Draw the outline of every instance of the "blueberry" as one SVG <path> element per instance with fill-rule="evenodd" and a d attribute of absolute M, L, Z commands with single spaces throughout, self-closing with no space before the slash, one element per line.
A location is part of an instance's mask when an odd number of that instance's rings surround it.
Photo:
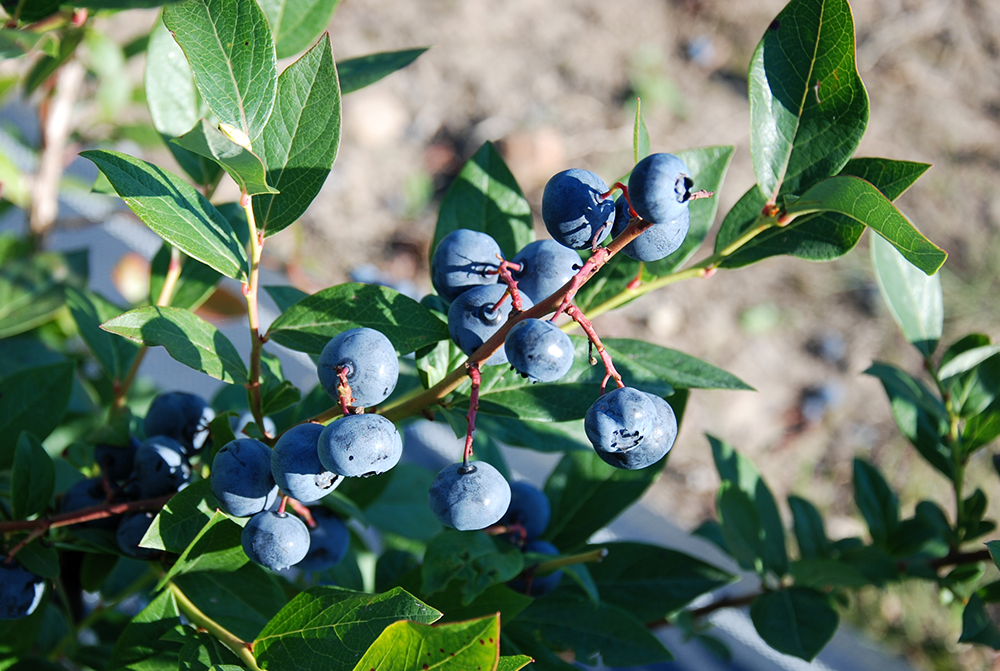
<path fill-rule="evenodd" d="M 135 455 L 134 475 L 139 497 L 144 499 L 157 497 L 178 491 L 189 482 L 191 475 L 191 468 L 185 455 L 185 449 L 178 441 L 166 436 L 153 436 L 140 445 Z"/>
<path fill-rule="evenodd" d="M 677 219 L 683 210 L 687 209 L 693 183 L 688 167 L 678 157 L 665 153 L 656 153 L 643 158 L 634 168 L 629 178 L 629 194 L 632 206 L 638 215 L 647 221 L 658 223 L 671 222 Z"/>
<path fill-rule="evenodd" d="M 102 472 L 110 481 L 121 481 L 126 479 L 133 470 L 135 455 L 140 443 L 136 438 L 132 437 L 128 445 L 124 446 L 105 444 L 99 444 L 95 446 L 95 460 Z"/>
<path fill-rule="evenodd" d="M 552 322 L 538 319 L 525 319 L 511 328 L 505 340 L 504 349 L 507 359 L 517 372 L 527 377 L 533 382 L 551 382 L 562 378 L 572 367 L 574 356 L 574 347 L 569 337 Z"/>
<path fill-rule="evenodd" d="M 237 439 L 228 443 L 217 452 L 212 464 L 211 489 L 224 511 L 235 517 L 246 517 L 262 511 L 272 504 L 277 497 L 278 489 L 271 472 L 271 450 L 263 443 L 254 439 Z"/>
<path fill-rule="evenodd" d="M 459 295 L 472 287 L 497 283 L 498 279 L 497 271 L 502 252 L 495 240 L 486 233 L 465 229 L 457 229 L 445 236 L 440 242 L 434 252 L 431 262 L 432 283 L 437 293 L 448 301 L 452 301 Z"/>
<path fill-rule="evenodd" d="M 15 560 L 8 563 L 5 557 L 0 556 L 0 620 L 6 620 L 22 618 L 32 614 L 38 606 L 44 593 L 44 579 L 26 570 Z"/>
<path fill-rule="evenodd" d="M 563 571 L 559 570 L 544 576 L 532 576 L 529 584 L 525 573 L 506 583 L 512 590 L 535 597 L 540 597 L 550 593 L 559 585 Z M 552 556 L 559 556 L 559 551 L 555 546 L 548 542 L 540 540 L 534 540 L 526 544 L 523 550 L 527 552 Z M 534 568 L 530 566 L 529 571 Z"/>
<path fill-rule="evenodd" d="M 431 510 L 442 524 L 460 530 L 476 530 L 488 527 L 499 521 L 508 508 L 511 500 L 511 488 L 504 478 L 492 465 L 478 460 L 466 467 L 461 463 L 448 465 L 437 474 L 429 490 L 428 499 Z"/>
<path fill-rule="evenodd" d="M 377 330 L 362 327 L 346 331 L 332 338 L 323 349 L 318 360 L 318 374 L 321 385 L 334 400 L 338 399 L 339 373 L 343 368 L 347 368 L 347 380 L 354 398 L 354 405 L 360 407 L 373 406 L 383 401 L 392 393 L 398 380 L 399 364 L 395 349 L 387 337 Z"/>
<path fill-rule="evenodd" d="M 374 414 L 348 415 L 331 423 L 322 432 L 319 439 L 318 451 L 320 462 L 330 471 L 348 477 L 375 475 L 388 471 L 398 463 L 402 452 L 401 436 L 393 423 L 384 417 Z"/>
<path fill-rule="evenodd" d="M 452 339 L 466 355 L 470 355 L 496 333 L 506 321 L 512 310 L 512 301 L 509 297 L 494 311 L 494 306 L 506 292 L 506 286 L 501 284 L 473 288 L 462 294 L 451 304 L 448 314 L 448 326 Z M 500 365 L 508 362 L 502 346 L 483 363 L 483 365 Z M 524 309 L 530 308 L 533 304 L 526 296 L 522 296 Z"/>
<path fill-rule="evenodd" d="M 500 523 L 508 526 L 518 524 L 524 528 L 527 540 L 532 540 L 542 535 L 550 522 L 551 510 L 550 503 L 545 493 L 526 481 L 516 481 L 510 485 L 511 495 L 510 504 Z"/>
<path fill-rule="evenodd" d="M 614 218 L 614 204 L 611 199 L 601 197 L 609 191 L 607 184 L 595 173 L 580 169 L 568 169 L 550 178 L 544 189 L 542 201 L 542 217 L 549 234 L 560 244 L 575 249 L 589 248 L 602 241 L 609 231 Z"/>
<path fill-rule="evenodd" d="M 690 208 L 684 208 L 678 217 L 666 223 L 657 223 L 642 233 L 622 249 L 622 253 L 635 260 L 646 262 L 658 261 L 668 256 L 681 247 L 687 235 L 690 224 Z M 616 202 L 616 219 L 611 233 L 615 238 L 624 231 L 631 219 L 631 215 L 624 197 L 620 197 Z"/>
<path fill-rule="evenodd" d="M 64 493 L 59 506 L 61 512 L 71 512 L 108 503 L 108 496 L 101 478 L 97 477 L 77 482 Z M 113 516 L 84 522 L 80 526 L 95 528 L 113 529 L 119 524 L 119 517 Z"/>
<path fill-rule="evenodd" d="M 309 530 L 310 544 L 308 552 L 305 557 L 297 566 L 304 571 L 320 572 L 331 568 L 343 560 L 349 550 L 350 542 L 350 533 L 343 521 L 334 512 L 322 507 L 316 507 L 309 509 L 317 526 Z"/>
<path fill-rule="evenodd" d="M 256 563 L 276 571 L 285 569 L 302 561 L 309 550 L 310 540 L 308 529 L 300 519 L 290 514 L 265 511 L 253 515 L 244 528 L 241 535 L 241 545 L 248 558 Z"/>
<path fill-rule="evenodd" d="M 581 265 L 581 259 L 578 253 L 553 240 L 538 240 L 527 245 L 515 255 L 512 261 L 521 265 L 521 269 L 512 273 L 523 296 L 527 296 L 533 303 L 537 303 L 553 294 L 574 276 Z"/>
<path fill-rule="evenodd" d="M 598 455 L 609 465 L 628 470 L 635 470 L 647 467 L 659 461 L 670 451 L 676 439 L 678 428 L 675 414 L 669 404 L 661 398 L 652 394 L 644 394 L 651 402 L 655 410 L 655 416 L 651 429 L 637 445 L 615 450 L 596 449 Z"/>
<path fill-rule="evenodd" d="M 116 533 L 116 537 L 119 548 L 125 554 L 136 559 L 144 560 L 154 558 L 160 553 L 156 550 L 140 547 L 139 544 L 151 525 L 155 515 L 149 512 L 137 512 L 123 517 Z"/>
<path fill-rule="evenodd" d="M 343 481 L 342 477 L 326 469 L 319 460 L 318 451 L 318 441 L 325 428 L 319 424 L 306 423 L 292 427 L 279 438 L 270 455 L 271 472 L 276 483 L 284 493 L 301 502 L 306 503 L 317 501 L 336 488 Z"/>
<path fill-rule="evenodd" d="M 170 392 L 157 396 L 150 407 L 144 420 L 144 430 L 147 437 L 158 436 L 167 436 L 177 441 L 184 447 L 187 454 L 193 454 L 204 448 L 209 435 L 208 426 L 215 414 L 207 402 L 199 396 L 183 392 Z"/>
<path fill-rule="evenodd" d="M 233 430 L 235 438 L 253 438 L 243 431 L 250 424 L 255 422 L 252 412 L 248 410 L 243 412 L 237 417 L 230 417 L 230 425 Z M 275 436 L 277 432 L 275 422 L 269 417 L 262 417 L 263 427 L 258 427 L 258 430 L 262 428 L 264 433 L 271 437 Z"/>
<path fill-rule="evenodd" d="M 657 415 L 656 408 L 648 395 L 634 388 L 625 387 L 613 390 L 601 396 L 587 411 L 584 428 L 589 439 L 598 452 L 623 452 L 638 446 L 653 429 Z"/>

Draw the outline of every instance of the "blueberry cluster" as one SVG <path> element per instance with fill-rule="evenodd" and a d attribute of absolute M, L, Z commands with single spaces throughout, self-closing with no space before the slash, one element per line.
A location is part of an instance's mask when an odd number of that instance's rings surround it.
<path fill-rule="evenodd" d="M 550 501 L 543 492 L 527 482 L 518 481 L 511 484 L 511 497 L 508 509 L 501 519 L 500 524 L 506 526 L 509 531 L 507 538 L 520 547 L 522 552 L 536 555 L 557 556 L 561 553 L 552 543 L 539 539 L 547 528 L 551 515 Z M 536 597 L 543 596 L 553 591 L 561 580 L 562 572 L 558 570 L 547 575 L 536 575 L 537 564 L 531 564 L 519 576 L 507 583 L 510 589 Z"/>

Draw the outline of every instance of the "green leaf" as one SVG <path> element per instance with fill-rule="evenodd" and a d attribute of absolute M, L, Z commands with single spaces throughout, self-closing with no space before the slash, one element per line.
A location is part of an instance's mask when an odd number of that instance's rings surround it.
<path fill-rule="evenodd" d="M 16 557 L 17 562 L 30 572 L 47 579 L 55 580 L 60 574 L 59 558 L 59 553 L 55 548 L 48 545 L 43 545 L 41 539 L 37 539 L 28 544 L 19 551 Z M 106 555 L 86 554 L 85 559 L 92 556 L 109 557 L 116 561 L 117 557 Z"/>
<path fill-rule="evenodd" d="M 819 590 L 840 589 L 856 589 L 865 587 L 870 584 L 870 580 L 854 566 L 842 561 L 831 559 L 803 559 L 792 563 L 790 569 L 796 585 L 800 587 L 811 587 Z"/>
<path fill-rule="evenodd" d="M 246 368 L 233 344 L 215 326 L 187 311 L 178 308 L 149 306 L 130 311 L 103 324 L 103 329 L 147 346 L 163 346 L 172 357 L 179 362 L 215 378 L 231 384 L 245 384 L 248 379 Z"/>
<path fill-rule="evenodd" d="M 641 99 L 636 98 L 636 110 L 633 128 L 633 163 L 638 164 L 640 160 L 649 155 L 650 151 L 650 139 L 647 127 L 641 113 Z"/>
<path fill-rule="evenodd" d="M 181 270 L 168 304 L 169 306 L 194 311 L 199 307 L 212 295 L 221 276 L 217 271 L 197 260 L 183 255 Z M 157 305 L 169 267 L 171 255 L 171 246 L 165 242 L 151 261 L 151 269 L 149 299 L 150 304 Z"/>
<path fill-rule="evenodd" d="M 453 231 L 461 228 L 488 233 L 496 240 L 505 258 L 511 258 L 526 245 L 535 239 L 530 207 L 515 179 L 492 143 L 486 142 L 466 163 L 443 197 L 431 249 L 434 250 L 443 238 Z"/>
<path fill-rule="evenodd" d="M 0 469 L 9 468 L 14 461 L 16 444 L 22 431 L 29 431 L 37 440 L 44 440 L 58 425 L 68 406 L 74 375 L 74 365 L 70 360 L 20 370 L 0 379 L 0 451 Z"/>
<path fill-rule="evenodd" d="M 243 551 L 241 543 L 242 526 L 236 523 L 224 513 L 217 510 L 180 556 L 170 569 L 160 580 L 156 587 L 157 590 L 162 589 L 167 583 L 184 574 L 206 571 L 233 572 L 245 565 L 249 560 Z"/>
<path fill-rule="evenodd" d="M 497 671 L 519 671 L 534 661 L 532 658 L 526 655 L 518 655 L 514 656 L 500 656 Z"/>
<path fill-rule="evenodd" d="M 942 358 L 941 366 L 938 371 L 938 375 L 944 383 L 951 378 L 968 372 L 987 359 L 1000 352 L 1000 343 L 990 345 L 987 337 L 985 342 L 977 346 L 956 353 L 946 361 Z M 974 334 L 969 337 L 978 338 L 985 337 L 980 334 Z M 945 357 L 955 349 L 954 344 Z"/>
<path fill-rule="evenodd" d="M 958 642 L 975 643 L 987 646 L 995 650 L 1000 650 L 1000 632 L 987 611 L 984 603 L 978 594 L 973 594 L 969 599 L 963 612 L 962 621 L 962 632 Z"/>
<path fill-rule="evenodd" d="M 371 85 L 392 73 L 406 67 L 426 51 L 428 47 L 417 48 L 386 52 L 381 52 L 344 60 L 338 63 L 341 91 L 345 95 Z"/>
<path fill-rule="evenodd" d="M 315 587 L 296 596 L 274 616 L 254 642 L 253 649 L 258 664 L 265 669 L 316 668 L 353 668 L 386 627 L 400 619 L 430 624 L 440 618 L 441 613 L 427 606 L 400 588 L 395 588 L 383 594 L 372 595 L 334 587 Z"/>
<path fill-rule="evenodd" d="M 22 431 L 17 439 L 11 475 L 11 500 L 14 519 L 24 519 L 44 511 L 47 507 L 52 494 L 55 480 L 54 466 L 52 460 L 38 441 L 28 431 Z"/>
<path fill-rule="evenodd" d="M 211 519 L 219 504 L 211 491 L 209 480 L 200 480 L 191 484 L 172 497 L 158 513 L 140 543 L 141 547 L 167 551 L 178 554 L 182 553 Z M 224 419 L 228 426 L 228 418 Z"/>
<path fill-rule="evenodd" d="M 88 274 L 87 251 L 62 254 L 50 252 L 37 254 L 27 257 L 7 259 L 0 265 L 0 338 L 5 338 L 25 332 L 52 320 L 65 303 L 65 286 L 86 286 Z"/>
<path fill-rule="evenodd" d="M 751 606 L 750 613 L 754 626 L 766 643 L 776 650 L 808 661 L 813 659 L 831 639 L 839 624 L 839 616 L 831 604 L 829 596 L 812 589 L 796 587 L 766 593 L 756 597 Z"/>
<path fill-rule="evenodd" d="M 278 97 L 274 110 L 255 147 L 267 170 L 267 182 L 282 192 L 278 195 L 260 196 L 252 201 L 258 229 L 270 236 L 295 223 L 307 209 L 321 189 L 337 156 L 341 134 L 341 93 L 328 35 L 324 34 L 316 45 L 283 72 L 278 79 Z"/>
<path fill-rule="evenodd" d="M 264 14 L 254 0 L 188 0 L 163 8 L 163 21 L 185 54 L 202 97 L 219 121 L 242 131 L 252 143 L 257 139 L 268 120 L 275 102 L 277 73 L 274 42 Z"/>
<path fill-rule="evenodd" d="M 94 162 L 107 177 L 129 208 L 155 232 L 168 242 L 226 276 L 241 281 L 246 281 L 247 257 L 229 223 L 198 191 L 175 175 L 152 164 L 120 153 L 102 150 L 89 150 L 79 154 Z"/>
<path fill-rule="evenodd" d="M 751 124 L 751 156 L 760 191 L 773 200 L 779 192 L 796 193 L 839 171 L 857 148 L 868 122 L 868 97 L 856 67 L 853 17 L 847 0 L 791 0 L 771 23 L 753 54 L 748 75 Z"/>
<path fill-rule="evenodd" d="M 985 412 L 994 405 L 1000 395 L 1000 353 L 993 353 L 974 365 L 969 370 L 941 381 L 950 394 L 952 407 L 957 410 L 960 417 L 972 418 Z M 964 354 L 981 356 L 994 348 L 978 348 Z M 962 365 L 968 360 L 962 355 L 956 359 Z"/>
<path fill-rule="evenodd" d="M 856 503 L 867 523 L 874 543 L 884 548 L 899 525 L 899 501 L 877 469 L 866 461 L 857 458 L 854 460 L 853 477 Z"/>
<path fill-rule="evenodd" d="M 810 560 L 823 558 L 829 556 L 830 543 L 825 533 L 824 525 L 822 517 L 818 510 L 808 500 L 795 496 L 789 496 L 787 500 L 793 516 L 794 531 L 801 558 Z"/>
<path fill-rule="evenodd" d="M 260 5 L 270 25 L 275 42 L 277 59 L 283 59 L 292 56 L 306 48 L 328 24 L 340 0 L 261 0 Z"/>
<path fill-rule="evenodd" d="M 815 261 L 829 261 L 844 256 L 857 245 L 865 229 L 865 224 L 842 214 L 826 212 L 797 217 L 787 226 L 769 229 L 758 235 L 725 260 L 722 267 L 733 268 L 742 267 L 773 256 L 788 255 Z M 929 164 L 880 158 L 856 158 L 849 161 L 839 174 L 859 177 L 870 182 L 889 199 L 894 201 L 903 193 L 929 168 Z M 756 223 L 766 200 L 755 185 L 740 200 L 727 215 L 717 236 L 715 250 L 719 251 L 729 245 Z"/>
<path fill-rule="evenodd" d="M 516 447 L 523 447 L 544 452 L 563 452 L 593 449 L 579 421 L 557 422 L 543 422 L 514 420 L 510 418 L 498 418 L 484 414 L 477 417 L 476 429 L 505 444 Z"/>
<path fill-rule="evenodd" d="M 263 288 L 276 304 L 278 308 L 279 312 L 283 312 L 296 303 L 306 297 L 311 295 L 303 291 L 292 286 L 283 285 L 277 286 L 264 286 Z"/>
<path fill-rule="evenodd" d="M 178 576 L 174 582 L 201 611 L 240 638 L 247 641 L 253 640 L 289 600 L 276 575 L 253 563 L 248 563 L 233 572 L 197 572 Z"/>
<path fill-rule="evenodd" d="M 28 72 L 23 81 L 24 96 L 28 96 L 32 93 L 45 81 L 64 63 L 73 55 L 85 35 L 85 31 L 80 28 L 73 27 L 64 32 L 61 38 L 54 43 L 55 47 L 54 53 L 49 53 L 36 61 Z"/>
<path fill-rule="evenodd" d="M 734 576 L 689 555 L 674 550 L 638 543 L 617 542 L 601 544 L 608 549 L 608 554 L 601 562 L 590 566 L 589 571 L 600 592 L 603 601 L 619 607 L 644 622 L 651 622 L 679 610 L 698 597 L 732 581 Z"/>
<path fill-rule="evenodd" d="M 101 330 L 101 324 L 121 314 L 124 310 L 96 293 L 70 287 L 66 289 L 67 305 L 76 323 L 80 335 L 111 380 L 120 380 L 125 377 L 138 351 L 137 347 L 132 343 Z"/>
<path fill-rule="evenodd" d="M 517 617 L 514 626 L 534 632 L 553 650 L 573 649 L 577 661 L 594 665 L 599 655 L 602 662 L 609 667 L 634 666 L 669 661 L 674 658 L 636 616 L 626 610 L 603 601 L 597 606 L 581 593 L 568 590 L 559 590 L 544 598 L 538 599 Z"/>
<path fill-rule="evenodd" d="M 355 671 L 408 671 L 426 666 L 441 671 L 467 671 L 471 669 L 494 669 L 499 662 L 500 630 L 499 614 L 473 621 L 433 626 L 419 623 L 403 621 L 389 625 L 372 645 L 355 667 Z"/>
<path fill-rule="evenodd" d="M 928 275 L 935 273 L 945 262 L 947 254 L 919 232 L 901 212 L 871 183 L 861 178 L 850 176 L 835 176 L 819 182 L 786 207 L 786 212 L 792 216 L 826 211 L 839 213 L 866 225 L 887 240 L 905 259 Z"/>
<path fill-rule="evenodd" d="M 187 61 L 178 45 L 161 20 L 157 20 L 149 38 L 144 79 L 146 100 L 154 128 L 159 132 L 180 166 L 200 185 L 214 184 L 222 170 L 212 161 L 169 142 L 170 138 L 183 134 L 209 113 L 197 90 Z"/>
<path fill-rule="evenodd" d="M 420 376 L 421 383 L 425 389 L 429 389 L 443 379 L 454 369 L 468 358 L 452 340 L 443 340 L 423 348 L 416 352 L 415 362 Z"/>
<path fill-rule="evenodd" d="M 577 383 L 540 384 L 511 389 L 505 389 L 480 395 L 480 403 L 479 408 L 481 412 L 499 417 L 508 417 L 539 422 L 563 422 L 582 419 L 591 405 L 600 395 L 600 388 L 591 382 Z M 458 409 L 463 410 L 469 404 L 467 400 L 455 404 Z"/>
<path fill-rule="evenodd" d="M 422 571 L 422 592 L 429 594 L 445 589 L 452 580 L 462 583 L 462 605 L 467 606 L 488 588 L 508 581 L 520 574 L 524 567 L 521 553 L 510 545 L 502 550 L 489 536 L 476 532 L 465 532 L 446 530 L 430 540 L 427 546 Z"/>
<path fill-rule="evenodd" d="M 722 536 L 729 551 L 745 569 L 761 572 L 763 567 L 761 558 L 764 552 L 763 535 L 760 516 L 751 497 L 734 482 L 729 480 L 723 482 L 717 494 L 716 504 Z"/>
<path fill-rule="evenodd" d="M 933 354 L 941 337 L 944 316 L 943 297 L 940 274 L 926 275 L 909 262 L 886 240 L 880 236 L 873 236 L 870 242 L 871 258 L 876 278 L 882 297 L 903 334 L 926 358 Z"/>
<path fill-rule="evenodd" d="M 242 669 L 239 658 L 217 639 L 206 633 L 196 631 L 190 628 L 183 628 L 185 641 L 179 655 L 179 671 L 223 671 L 230 668 L 237 669 Z"/>
<path fill-rule="evenodd" d="M 591 535 L 619 516 L 626 508 L 639 499 L 650 485 L 657 479 L 665 465 L 666 459 L 644 469 L 632 471 L 614 468 L 603 462 L 595 452 L 589 450 L 569 453 L 562 458 L 547 480 L 544 490 L 551 503 L 551 520 L 544 537 L 565 552 L 571 552 L 584 544 Z"/>
<path fill-rule="evenodd" d="M 752 390 L 754 389 L 735 376 L 691 355 L 640 340 L 609 338 L 604 343 L 620 371 L 628 380 L 629 376 L 657 377 L 676 389 L 709 389 Z"/>
<path fill-rule="evenodd" d="M 301 400 L 301 392 L 284 378 L 280 360 L 277 356 L 265 350 L 262 355 L 261 413 L 266 416 L 273 415 L 292 406 Z"/>
<path fill-rule="evenodd" d="M 205 157 L 219 164 L 235 181 L 241 192 L 252 196 L 260 194 L 275 194 L 279 192 L 267 184 L 264 165 L 261 159 L 251 151 L 233 141 L 202 118 L 187 132 L 171 140 L 176 144 L 199 156 Z"/>
<path fill-rule="evenodd" d="M 164 591 L 151 601 L 148 606 L 131 620 L 116 640 L 115 647 L 107 667 L 113 671 L 124 669 L 147 671 L 175 671 L 178 665 L 177 656 L 181 646 L 174 642 L 162 640 L 163 636 L 181 623 L 179 610 L 172 591 Z"/>
<path fill-rule="evenodd" d="M 367 520 L 382 530 L 398 534 L 404 537 L 425 541 L 430 539 L 443 529 L 427 504 L 427 493 L 435 475 L 425 468 L 411 464 L 400 463 L 396 465 L 390 472 L 380 476 L 389 479 L 388 484 L 376 500 L 364 510 Z"/>
<path fill-rule="evenodd" d="M 711 445 L 716 467 L 723 482 L 731 482 L 746 494 L 752 502 L 759 517 L 761 528 L 761 558 L 765 569 L 771 570 L 780 576 L 788 571 L 788 560 L 784 537 L 785 531 L 774 497 L 759 473 L 749 460 L 739 453 L 729 444 L 709 435 L 707 437 Z M 726 525 L 722 526 L 725 534 Z"/>
<path fill-rule="evenodd" d="M 348 283 L 328 288 L 306 297 L 286 309 L 270 326 L 266 337 L 291 349 L 318 355 L 331 338 L 347 330 L 362 326 L 379 330 L 390 340 L 400 356 L 427 345 L 450 337 L 445 323 L 417 302 L 394 290 L 383 286 Z"/>
<path fill-rule="evenodd" d="M 890 402 L 892 414 L 900 431 L 914 446 L 925 460 L 949 479 L 953 478 L 955 467 L 950 448 L 945 442 L 949 427 L 948 414 L 940 400 L 925 385 L 897 367 L 883 363 L 877 362 L 864 372 L 879 379 L 882 383 Z"/>

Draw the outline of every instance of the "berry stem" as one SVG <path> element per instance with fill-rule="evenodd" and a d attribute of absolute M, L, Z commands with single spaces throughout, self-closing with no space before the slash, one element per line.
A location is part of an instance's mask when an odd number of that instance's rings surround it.
<path fill-rule="evenodd" d="M 520 270 L 520 264 L 513 263 L 501 258 L 498 270 L 501 280 L 506 284 L 513 303 L 513 309 L 515 313 L 519 313 L 523 310 L 521 297 L 516 281 L 513 276 L 511 270 Z"/>
<path fill-rule="evenodd" d="M 259 269 L 264 241 L 263 231 L 257 229 L 250 195 L 243 193 L 240 201 L 247 218 L 249 230 L 249 272 L 248 283 L 244 284 L 243 289 L 247 304 L 248 321 L 251 333 L 251 346 L 249 379 L 246 386 L 250 396 L 250 409 L 258 427 L 264 427 L 263 420 L 260 385 L 262 348 L 263 344 L 259 326 L 258 298 L 259 278 Z"/>
<path fill-rule="evenodd" d="M 616 369 L 610 355 L 606 350 L 591 322 L 576 305 L 571 303 L 566 310 L 566 314 L 572 318 L 586 333 L 590 341 L 596 349 L 605 367 L 606 371 L 605 375 L 601 383 L 601 394 L 605 392 L 606 384 L 610 378 L 614 378 L 618 387 L 621 388 L 625 386 L 621 376 Z"/>
<path fill-rule="evenodd" d="M 47 528 L 43 527 L 39 527 L 32 530 L 27 537 L 26 537 L 14 546 L 7 554 L 6 563 L 10 564 L 19 551 L 36 539 L 41 537 L 46 532 Z"/>
<path fill-rule="evenodd" d="M 295 513 L 302 517 L 309 528 L 316 528 L 317 524 L 309 508 L 297 500 L 286 496 L 289 505 L 291 506 Z"/>
<path fill-rule="evenodd" d="M 283 495 L 277 511 L 277 515 L 285 515 L 286 507 L 290 498 L 289 496 Z"/>
<path fill-rule="evenodd" d="M 629 207 L 629 212 L 632 216 L 634 218 L 639 216 L 632 206 L 627 186 L 620 182 L 615 182 L 607 193 L 602 194 L 602 198 L 606 198 L 610 196 L 615 189 L 620 189 Z"/>
<path fill-rule="evenodd" d="M 350 371 L 349 367 L 345 366 L 338 372 L 339 384 L 337 388 L 338 396 L 338 400 L 342 411 L 345 416 L 352 414 L 352 410 L 351 406 L 354 402 L 352 391 L 348 381 L 348 376 Z"/>
<path fill-rule="evenodd" d="M 467 432 L 463 457 L 463 465 L 467 466 L 472 455 L 473 439 L 473 435 L 475 426 L 476 414 L 478 410 L 479 400 L 479 392 L 481 384 L 481 376 L 479 362 L 466 363 L 466 368 L 471 381 L 471 388 L 469 409 L 467 415 Z"/>
<path fill-rule="evenodd" d="M 509 525 L 495 524 L 482 530 L 484 533 L 490 536 L 496 536 L 510 534 L 517 534 L 519 537 L 522 544 L 523 544 L 527 536 L 527 531 L 523 525 L 515 523 Z"/>
<path fill-rule="evenodd" d="M 542 563 L 535 567 L 536 574 L 548 574 L 565 567 L 585 563 L 600 563 L 607 555 L 609 551 L 605 548 L 600 548 L 588 552 L 561 557 L 548 561 Z"/>
<path fill-rule="evenodd" d="M 0 533 L 10 533 L 20 531 L 61 527 L 105 518 L 130 512 L 159 510 L 170 500 L 173 494 L 169 494 L 161 497 L 124 503 L 104 504 L 93 506 L 33 520 L 21 520 L 5 522 L 0 522 Z"/>
<path fill-rule="evenodd" d="M 252 652 L 252 644 L 244 641 L 205 614 L 172 582 L 168 582 L 167 587 L 175 598 L 178 608 L 192 623 L 204 629 L 221 642 L 240 658 L 241 662 L 252 671 L 261 671 Z"/>

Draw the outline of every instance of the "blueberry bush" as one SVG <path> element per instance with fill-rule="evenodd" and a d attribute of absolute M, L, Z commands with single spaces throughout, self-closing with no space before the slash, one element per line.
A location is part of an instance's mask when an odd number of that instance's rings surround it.
<path fill-rule="evenodd" d="M 418 48 L 335 62 L 326 27 L 337 0 L 3 0 L 8 19 L 0 34 L 3 57 L 33 59 L 18 86 L 40 95 L 49 118 L 71 113 L 72 91 L 89 69 L 114 105 L 114 78 L 103 76 L 122 52 L 92 27 L 97 13 L 164 5 L 152 34 L 124 50 L 146 55 L 145 96 L 152 122 L 184 174 L 97 145 L 80 153 L 101 171 L 93 190 L 116 194 L 164 243 L 152 262 L 149 299 L 122 306 L 87 288 L 87 254 L 47 250 L 54 195 L 8 179 L 1 207 L 27 211 L 29 234 L 0 238 L 0 669 L 500 669 L 569 670 L 577 663 L 630 666 L 672 659 L 655 629 L 672 625 L 724 656 L 705 616 L 719 609 L 745 607 L 762 639 L 781 653 L 812 660 L 830 640 L 854 590 L 921 579 L 936 584 L 949 608 L 962 609 L 962 641 L 1000 649 L 1000 632 L 988 609 L 1000 599 L 986 493 L 965 489 L 970 458 L 1000 437 L 1000 346 L 974 332 L 938 352 L 944 309 L 938 271 L 947 257 L 892 204 L 929 165 L 854 155 L 868 122 L 868 96 L 856 68 L 853 14 L 846 0 L 792 0 L 764 30 L 749 67 L 750 137 L 756 183 L 723 217 L 707 250 L 732 146 L 652 152 L 640 108 L 635 115 L 632 173 L 609 180 L 573 167 L 554 175 L 544 192 L 541 217 L 553 240 L 535 240 L 531 209 L 498 150 L 488 142 L 472 155 L 442 199 L 432 250 L 432 293 L 418 302 L 388 287 L 349 282 L 308 294 L 288 286 L 260 286 L 260 259 L 270 237 L 295 224 L 316 197 L 338 154 L 342 97 L 404 67 L 424 51 Z M 849 254 L 869 227 L 871 258 L 883 299 L 926 365 L 914 374 L 880 361 L 866 372 L 883 383 L 895 422 L 920 456 L 953 485 L 954 502 L 918 501 L 910 518 L 880 472 L 863 458 L 853 462 L 855 504 L 869 531 L 864 537 L 828 538 L 819 509 L 798 495 L 780 506 L 753 465 L 723 438 L 686 436 L 684 449 L 711 449 L 718 472 L 717 517 L 693 532 L 713 542 L 757 582 L 740 597 L 712 596 L 738 576 L 684 552 L 640 543 L 590 540 L 643 494 L 665 469 L 693 389 L 750 390 L 735 376 L 687 354 L 634 339 L 601 339 L 590 320 L 664 286 L 783 255 L 821 262 Z M 228 386 L 212 400 L 166 389 L 152 401 L 135 374 L 151 347 Z M 196 311 L 224 276 L 240 283 L 246 302 L 250 359 Z M 403 434 L 427 416 L 447 422 L 466 443 L 432 470 L 401 461 Z M 562 455 L 543 490 L 512 479 L 497 442 Z M 314 389 L 297 389 L 282 374 L 280 347 L 310 355 L 319 367 Z M 262 290 L 279 306 L 280 315 L 264 329 L 257 310 Z M 218 202 L 215 188 L 226 178 L 239 186 L 239 202 Z M 42 152 L 37 181 L 61 158 Z M 278 73 L 278 57 L 296 60 Z"/>

